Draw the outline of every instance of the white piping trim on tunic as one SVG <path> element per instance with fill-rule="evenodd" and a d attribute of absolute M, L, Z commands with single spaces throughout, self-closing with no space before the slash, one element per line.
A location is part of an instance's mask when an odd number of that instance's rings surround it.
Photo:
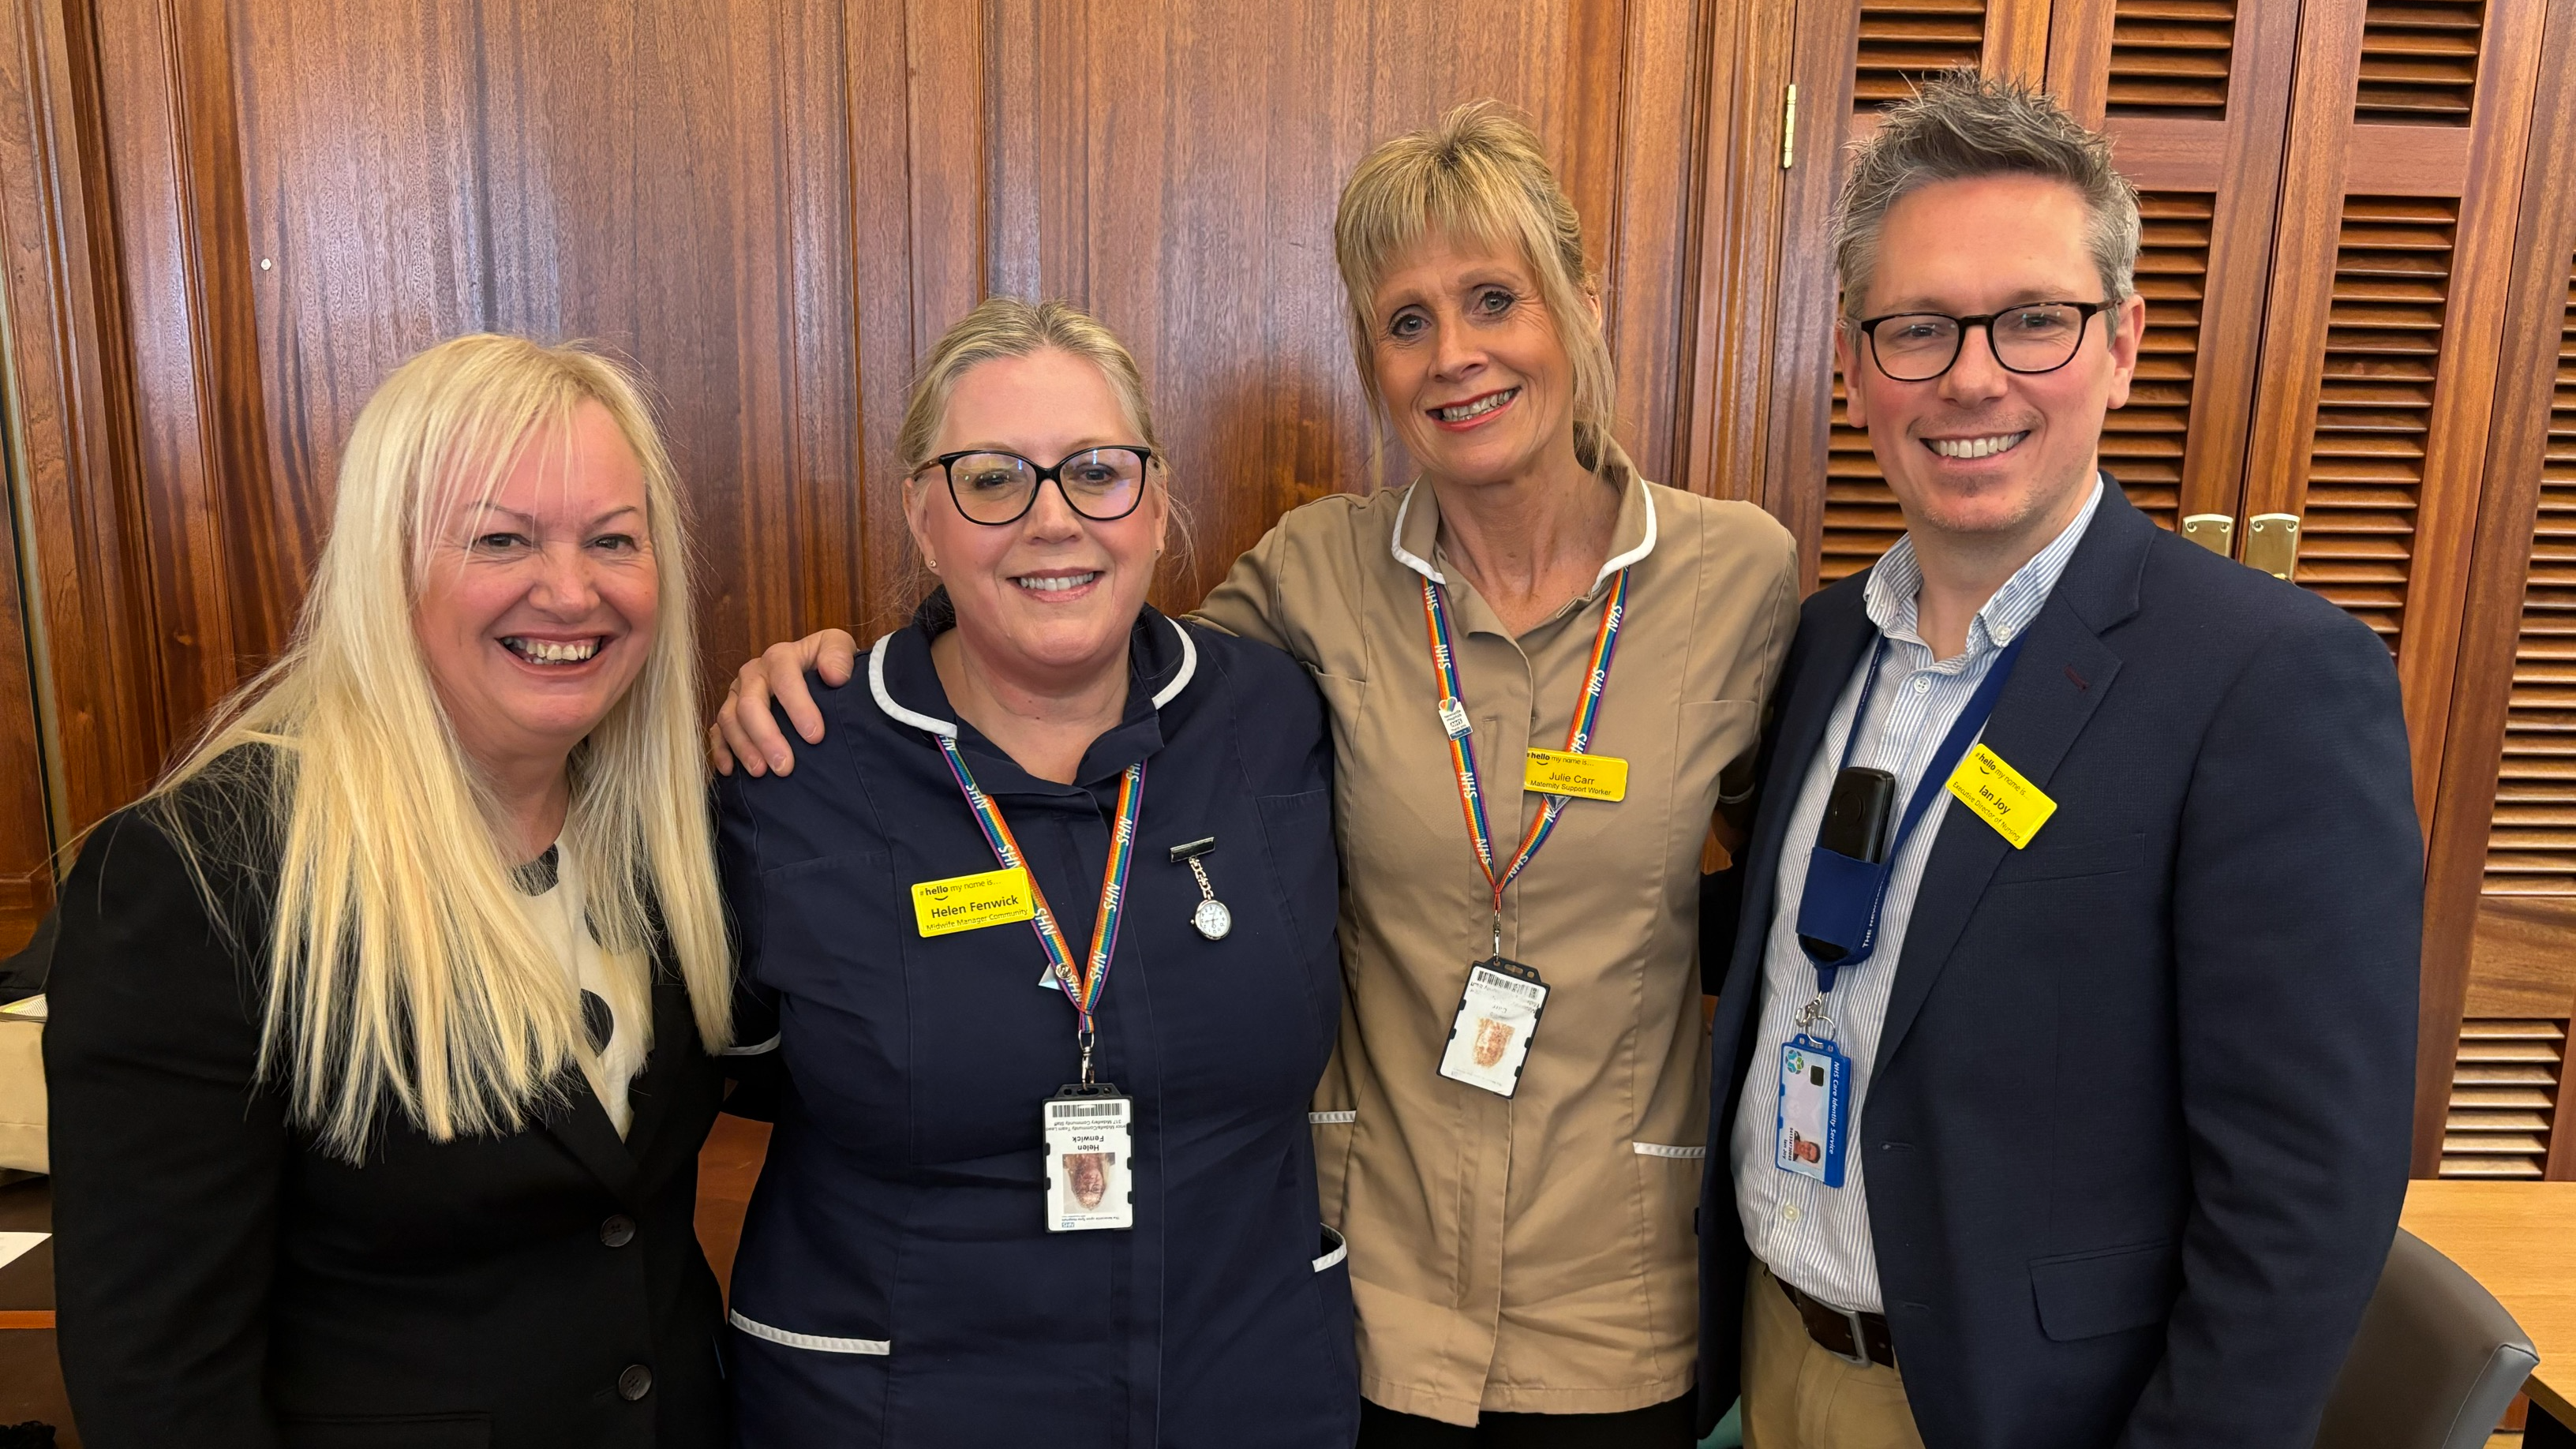
<path fill-rule="evenodd" d="M 879 638 L 871 648 L 868 671 L 872 696 L 882 711 L 897 720 L 945 738 L 955 738 L 959 731 L 955 722 L 941 720 L 906 709 L 894 701 L 884 682 L 884 658 L 887 647 L 892 637 L 890 633 Z"/>
<path fill-rule="evenodd" d="M 770 1039 L 754 1045 L 729 1047 L 721 1055 L 734 1057 L 747 1057 L 765 1054 L 777 1050 L 781 1041 L 781 1034 L 774 1034 Z"/>
<path fill-rule="evenodd" d="M 1348 1244 L 1345 1236 L 1328 1228 L 1335 1241 L 1335 1246 L 1328 1252 L 1312 1260 L 1312 1272 L 1320 1273 L 1344 1261 L 1348 1254 Z"/>
<path fill-rule="evenodd" d="M 1641 479 L 1634 483 L 1639 488 L 1645 516 L 1645 532 L 1642 540 L 1637 547 L 1604 563 L 1596 575 L 1595 588 L 1620 570 L 1648 556 L 1656 546 L 1658 534 L 1658 522 L 1651 491 Z"/>
<path fill-rule="evenodd" d="M 890 633 L 879 638 L 870 648 L 868 671 L 871 694 L 880 709 L 894 719 L 939 736 L 954 739 L 959 732 L 957 724 L 907 709 L 895 702 L 885 684 L 884 673 L 885 652 L 892 637 Z M 1197 650 L 1187 631 L 1178 621 L 1167 618 L 1179 641 L 1182 653 L 1181 664 L 1173 679 L 1152 697 L 1151 704 L 1158 710 L 1179 694 L 1194 678 Z"/>
<path fill-rule="evenodd" d="M 1167 617 L 1166 622 L 1170 624 L 1179 640 L 1182 651 L 1182 663 L 1171 682 L 1152 697 L 1152 706 L 1159 710 L 1184 689 L 1194 676 L 1196 661 L 1196 650 L 1187 630 L 1177 621 Z"/>
<path fill-rule="evenodd" d="M 1309 1124 L 1320 1125 L 1337 1125 L 1354 1123 L 1357 1115 L 1356 1110 L 1339 1110 L 1337 1111 L 1315 1111 L 1308 1114 Z"/>
<path fill-rule="evenodd" d="M 890 1355 L 890 1340 L 874 1340 L 828 1337 L 791 1332 L 760 1323 L 747 1317 L 737 1310 L 728 1310 L 728 1319 L 738 1329 L 753 1336 L 786 1346 L 820 1352 L 873 1356 Z"/>
<path fill-rule="evenodd" d="M 1402 543 L 1405 521 L 1415 490 L 1422 486 L 1418 480 L 1414 484 L 1408 485 L 1394 522 L 1390 543 L 1392 555 L 1396 560 L 1434 582 L 1446 586 L 1447 582 L 1444 576 L 1427 561 L 1407 550 Z"/>
<path fill-rule="evenodd" d="M 1641 480 L 1632 480 L 1639 489 L 1645 520 L 1644 536 L 1636 547 L 1605 562 L 1596 573 L 1595 588 L 1619 571 L 1649 556 L 1656 546 L 1659 530 L 1658 520 L 1651 492 Z M 1422 485 L 1418 482 L 1408 486 L 1395 518 L 1390 543 L 1391 554 L 1396 560 L 1436 583 L 1446 586 L 1447 580 L 1430 562 L 1406 549 L 1402 543 L 1405 521 L 1415 490 Z"/>
<path fill-rule="evenodd" d="M 1675 1159 L 1700 1159 L 1706 1156 L 1708 1150 L 1705 1145 L 1692 1145 L 1688 1146 L 1657 1144 L 1638 1141 L 1631 1144 L 1636 1155 L 1652 1157 Z"/>

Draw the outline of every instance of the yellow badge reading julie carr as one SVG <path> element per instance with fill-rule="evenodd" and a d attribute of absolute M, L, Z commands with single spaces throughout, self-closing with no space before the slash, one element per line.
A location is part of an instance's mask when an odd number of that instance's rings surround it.
<path fill-rule="evenodd" d="M 1034 904 L 1026 868 L 1016 867 L 963 876 L 917 883 L 911 887 L 920 934 L 928 938 L 1005 923 L 1029 921 L 1034 917 Z"/>
<path fill-rule="evenodd" d="M 1624 799 L 1629 765 L 1625 758 L 1539 749 L 1528 749 L 1524 788 L 1537 793 L 1568 796 L 1615 803 Z"/>
<path fill-rule="evenodd" d="M 1999 832 L 2016 850 L 2025 847 L 2055 811 L 2057 803 L 1981 742 L 1963 759 L 1946 784 L 1949 792 Z"/>

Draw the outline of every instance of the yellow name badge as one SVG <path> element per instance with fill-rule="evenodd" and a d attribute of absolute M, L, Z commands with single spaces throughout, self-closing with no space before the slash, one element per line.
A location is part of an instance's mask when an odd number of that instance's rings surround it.
<path fill-rule="evenodd" d="M 1969 752 L 1946 783 L 1950 793 L 1997 830 L 2016 850 L 2025 847 L 2057 809 L 2055 802 L 1981 742 Z"/>
<path fill-rule="evenodd" d="M 1029 921 L 1034 917 L 1034 904 L 1026 869 L 1014 867 L 959 877 L 916 883 L 911 887 L 920 934 L 928 938 L 1005 923 Z"/>
<path fill-rule="evenodd" d="M 1538 749 L 1528 749 L 1524 785 L 1528 791 L 1616 803 L 1624 799 L 1629 765 L 1624 758 Z"/>

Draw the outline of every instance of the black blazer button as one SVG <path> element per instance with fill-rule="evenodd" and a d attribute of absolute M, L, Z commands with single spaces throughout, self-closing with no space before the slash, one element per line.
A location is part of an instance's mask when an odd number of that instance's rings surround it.
<path fill-rule="evenodd" d="M 632 1364 L 622 1371 L 617 1382 L 617 1389 L 622 1398 L 630 1402 L 642 1400 L 652 1389 L 652 1376 L 650 1370 L 642 1364 Z"/>
<path fill-rule="evenodd" d="M 612 1249 L 623 1247 L 633 1240 L 637 1226 L 633 1219 L 623 1214 L 609 1216 L 602 1224 L 599 1236 L 603 1245 Z"/>

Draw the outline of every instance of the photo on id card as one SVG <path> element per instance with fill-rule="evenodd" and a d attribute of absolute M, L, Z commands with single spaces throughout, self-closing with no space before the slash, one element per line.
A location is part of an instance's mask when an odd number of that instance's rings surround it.
<path fill-rule="evenodd" d="M 1047 1230 L 1054 1232 L 1133 1228 L 1130 1102 L 1124 1097 L 1057 1098 L 1047 1104 L 1046 1140 Z"/>
<path fill-rule="evenodd" d="M 1837 1054 L 1803 1040 L 1782 1046 L 1774 1163 L 1782 1170 L 1813 1178 L 1829 1187 L 1841 1187 L 1844 1171 L 1843 1115 L 1840 1108 L 1847 1092 L 1846 1061 Z"/>
<path fill-rule="evenodd" d="M 1468 981 L 1438 1071 L 1441 1076 L 1506 1097 L 1514 1095 L 1548 991 L 1532 968 L 1497 957 L 1471 965 Z"/>

